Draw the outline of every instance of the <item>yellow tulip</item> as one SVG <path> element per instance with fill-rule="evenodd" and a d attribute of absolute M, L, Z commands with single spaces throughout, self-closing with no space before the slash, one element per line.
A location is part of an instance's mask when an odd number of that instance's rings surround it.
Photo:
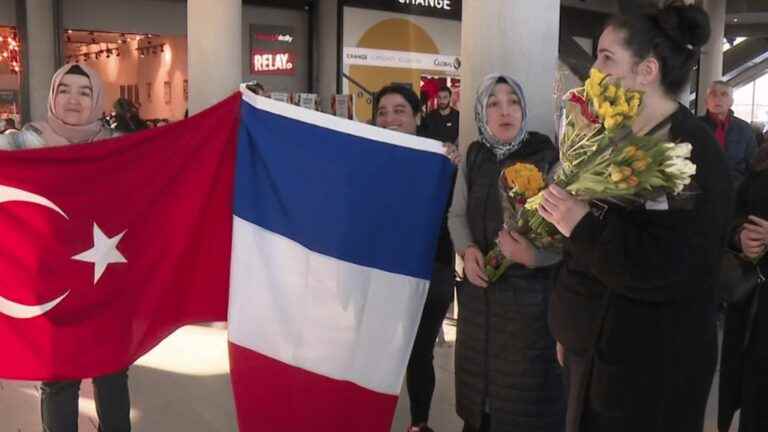
<path fill-rule="evenodd" d="M 607 101 L 603 101 L 600 106 L 599 110 L 598 110 L 600 114 L 605 116 L 609 116 L 613 114 L 613 108 L 611 104 Z"/>
<path fill-rule="evenodd" d="M 592 103 L 593 110 L 594 110 L 598 111 L 600 108 L 602 104 L 602 99 L 598 97 L 592 97 L 591 101 Z"/>
<path fill-rule="evenodd" d="M 620 168 L 621 167 L 615 166 L 617 165 L 613 165 L 609 168 L 609 172 L 611 180 L 612 181 L 616 183 L 622 181 L 625 177 Z"/>
<path fill-rule="evenodd" d="M 643 160 L 638 160 L 632 163 L 631 168 L 636 172 L 640 172 L 644 171 L 647 167 L 649 163 L 649 159 L 641 159 Z"/>
<path fill-rule="evenodd" d="M 591 80 L 589 84 L 586 88 L 587 94 L 592 97 L 601 97 L 602 95 L 602 90 L 601 86 L 597 83 Z"/>
<path fill-rule="evenodd" d="M 629 112 L 629 106 L 625 100 L 619 100 L 614 106 L 614 110 L 616 114 L 628 114 Z"/>
<path fill-rule="evenodd" d="M 637 152 L 637 148 L 634 146 L 628 146 L 628 147 L 624 149 L 622 153 L 622 157 L 626 157 L 630 158 Z"/>
<path fill-rule="evenodd" d="M 606 129 L 611 130 L 616 128 L 621 124 L 623 120 L 623 116 L 619 115 L 614 115 L 616 116 L 611 116 L 606 118 L 604 125 Z"/>
<path fill-rule="evenodd" d="M 641 102 L 642 96 L 642 95 L 640 92 L 636 91 L 628 91 L 627 94 L 626 93 L 628 99 L 633 100 L 637 99 L 639 103 L 640 100 Z"/>
<path fill-rule="evenodd" d="M 591 79 L 598 84 L 602 82 L 606 76 L 606 74 L 602 73 L 599 69 L 595 68 L 591 68 L 590 71 L 590 79 Z"/>

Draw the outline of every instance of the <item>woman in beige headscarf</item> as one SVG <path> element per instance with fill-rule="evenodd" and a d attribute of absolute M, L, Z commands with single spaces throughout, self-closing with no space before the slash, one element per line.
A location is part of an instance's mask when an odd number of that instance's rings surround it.
<path fill-rule="evenodd" d="M 97 73 L 85 65 L 69 64 L 58 70 L 53 76 L 49 97 L 47 119 L 27 124 L 19 133 L 3 136 L 6 140 L 0 146 L 9 149 L 23 149 L 65 145 L 91 142 L 111 137 L 117 134 L 102 124 L 99 118 L 102 106 L 103 84 Z M 130 405 L 127 381 L 127 369 L 113 374 L 93 379 L 95 400 L 99 421 L 99 430 L 103 432 L 130 432 Z M 76 432 L 78 427 L 78 404 L 80 380 L 43 382 L 41 386 L 41 412 L 44 432 Z"/>
<path fill-rule="evenodd" d="M 61 68 L 54 74 L 48 100 L 48 113 L 46 119 L 27 124 L 19 133 L 11 136 L 5 146 L 14 149 L 36 148 L 90 142 L 115 136 L 115 132 L 103 125 L 99 118 L 102 105 L 103 89 L 102 81 L 96 72 L 86 65 L 68 64 Z"/>

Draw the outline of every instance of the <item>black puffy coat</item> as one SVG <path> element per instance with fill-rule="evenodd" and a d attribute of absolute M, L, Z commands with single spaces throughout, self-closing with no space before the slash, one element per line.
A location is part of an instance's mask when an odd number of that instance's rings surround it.
<path fill-rule="evenodd" d="M 479 428 L 485 410 L 490 411 L 490 431 L 561 432 L 563 427 L 565 405 L 561 371 L 556 362 L 555 343 L 547 326 L 548 299 L 553 283 L 552 268 L 530 269 L 515 264 L 497 281 L 484 290 L 466 281 L 458 288 L 459 313 L 456 349 L 456 388 L 457 412 L 461 418 L 475 428 Z M 547 136 L 531 132 L 517 151 L 501 161 L 481 142 L 472 143 L 467 154 L 467 216 L 474 243 L 486 254 L 490 251 L 502 226 L 502 209 L 498 183 L 502 168 L 516 162 L 532 163 L 545 173 L 555 161 L 555 148 Z"/>

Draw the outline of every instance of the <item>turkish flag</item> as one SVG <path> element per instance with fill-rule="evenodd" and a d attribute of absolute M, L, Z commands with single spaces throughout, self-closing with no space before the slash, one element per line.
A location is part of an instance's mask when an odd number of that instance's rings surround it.
<path fill-rule="evenodd" d="M 158 129 L 88 144 L 25 151 L 0 151 L 0 345 L 0 378 L 48 380 L 94 377 L 125 368 L 180 326 L 197 322 L 226 321 L 232 230 L 233 175 L 240 93 L 189 119 Z"/>

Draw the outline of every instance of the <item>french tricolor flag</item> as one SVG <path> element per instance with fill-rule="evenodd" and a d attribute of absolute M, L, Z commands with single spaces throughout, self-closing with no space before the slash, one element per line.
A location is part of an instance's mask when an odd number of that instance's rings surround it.
<path fill-rule="evenodd" d="M 440 143 L 323 114 L 256 96 L 243 90 L 236 168 L 229 313 L 231 376 L 241 431 L 389 431 L 401 385 L 427 291 L 453 169 Z"/>

